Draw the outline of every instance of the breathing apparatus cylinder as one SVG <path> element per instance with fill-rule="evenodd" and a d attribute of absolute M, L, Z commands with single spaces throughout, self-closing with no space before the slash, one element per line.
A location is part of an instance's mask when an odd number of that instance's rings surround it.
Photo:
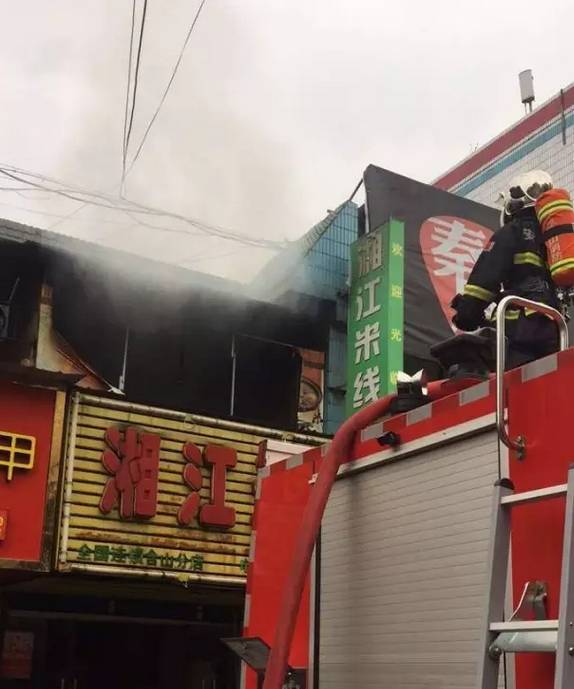
<path fill-rule="evenodd" d="M 553 188 L 543 192 L 536 200 L 535 209 L 542 231 L 547 253 L 547 261 L 553 281 L 559 288 L 574 288 L 574 210 L 572 200 L 569 193 L 563 189 Z"/>

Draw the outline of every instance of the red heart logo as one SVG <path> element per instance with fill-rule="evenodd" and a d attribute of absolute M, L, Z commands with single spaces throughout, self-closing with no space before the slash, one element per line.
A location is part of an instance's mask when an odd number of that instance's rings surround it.
<path fill-rule="evenodd" d="M 451 321 L 454 311 L 449 306 L 456 293 L 462 293 L 473 266 L 492 235 L 492 230 L 481 225 L 463 218 L 448 216 L 429 217 L 422 225 L 419 233 L 421 250 L 428 273 L 444 314 L 453 331 L 458 332 Z"/>

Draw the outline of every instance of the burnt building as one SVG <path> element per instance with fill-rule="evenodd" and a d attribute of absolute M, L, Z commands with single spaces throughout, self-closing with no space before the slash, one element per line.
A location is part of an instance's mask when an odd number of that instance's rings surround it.
<path fill-rule="evenodd" d="M 220 639 L 240 634 L 249 599 L 244 587 L 252 556 L 253 511 L 260 467 L 322 443 L 322 380 L 330 309 L 319 301 L 308 315 L 244 297 L 241 285 L 6 221 L 0 221 L 0 626 L 0 687 L 75 689 L 188 689 L 234 689 L 239 686 L 239 665 Z"/>
<path fill-rule="evenodd" d="M 329 302 L 315 303 L 313 313 L 300 314 L 296 308 L 280 307 L 245 297 L 240 284 L 101 247 L 84 241 L 0 220 L 0 260 L 3 267 L 0 282 L 0 360 L 4 366 L 28 366 L 44 370 L 84 373 L 78 380 L 78 385 L 105 389 L 139 403 L 160 406 L 296 431 L 302 365 L 306 352 L 325 353 L 328 341 Z"/>

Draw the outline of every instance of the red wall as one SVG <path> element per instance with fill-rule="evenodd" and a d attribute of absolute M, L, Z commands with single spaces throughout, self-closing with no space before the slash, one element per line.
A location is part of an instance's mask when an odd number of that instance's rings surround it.
<path fill-rule="evenodd" d="M 521 462 L 513 455 L 510 462 L 510 475 L 517 492 L 566 483 L 568 468 L 574 460 L 572 397 L 574 390 L 574 349 L 559 355 L 557 370 L 524 382 L 520 378 L 520 372 L 513 373 L 514 383 L 510 388 L 509 405 L 510 436 L 525 435 L 527 443 L 527 455 Z M 514 508 L 512 515 L 513 564 L 513 590 L 516 604 L 526 581 L 541 580 L 548 583 L 548 613 L 551 620 L 558 617 L 565 508 L 564 497 Z M 517 689 L 552 689 L 554 685 L 554 654 L 523 654 L 516 657 Z"/>
<path fill-rule="evenodd" d="M 0 510 L 8 512 L 5 540 L 0 541 L 0 559 L 36 561 L 40 559 L 41 553 L 45 506 L 56 393 L 53 391 L 0 382 L 0 431 L 32 436 L 36 437 L 36 451 L 34 467 L 30 470 L 15 469 L 11 482 L 6 480 L 6 466 L 0 466 Z"/>
<path fill-rule="evenodd" d="M 309 482 L 314 472 L 314 462 L 308 461 L 286 472 L 283 463 L 272 466 L 270 475 L 261 481 L 260 497 L 256 505 L 253 525 L 255 536 L 255 557 L 249 568 L 247 590 L 250 599 L 248 619 L 243 636 L 259 636 L 271 647 L 273 643 L 276 620 L 288 569 L 291 561 L 295 540 L 299 530 L 304 505 L 307 501 L 310 489 Z M 309 668 L 309 642 L 310 606 L 309 583 L 307 582 L 303 595 L 296 626 L 289 662 L 293 668 Z M 249 670 L 246 677 L 246 688 L 252 689 L 256 688 L 256 676 Z"/>
<path fill-rule="evenodd" d="M 510 475 L 518 492 L 565 483 L 569 466 L 574 460 L 572 400 L 574 393 L 574 349 L 532 364 L 507 375 L 510 437 L 526 436 L 527 456 L 521 461 L 512 452 L 509 459 Z M 251 595 L 250 623 L 245 635 L 260 635 L 271 645 L 279 600 L 284 584 L 286 570 L 299 526 L 301 512 L 310 490 L 309 479 L 320 464 L 320 451 L 313 450 L 303 455 L 303 464 L 291 470 L 285 462 L 271 467 L 271 475 L 261 481 L 261 497 L 256 506 L 256 545 L 254 562 L 249 566 L 248 589 L 257 595 Z M 512 524 L 512 562 L 513 590 L 516 604 L 526 582 L 533 579 L 547 581 L 549 589 L 549 618 L 558 617 L 564 514 L 564 497 L 514 508 Z M 401 435 L 403 442 L 408 442 L 494 412 L 494 382 L 490 381 L 490 394 L 478 395 L 475 401 L 464 400 L 456 393 L 434 403 L 427 419 L 408 425 L 404 415 L 384 421 L 384 431 L 394 430 Z M 554 656 L 550 654 L 523 654 L 516 657 L 516 689 L 553 689 Z M 308 666 L 308 637 L 309 597 L 305 592 L 290 663 Z M 358 437 L 353 454 L 354 460 L 369 456 L 381 450 L 376 440 L 362 440 Z M 382 424 L 374 435 L 383 434 Z"/>

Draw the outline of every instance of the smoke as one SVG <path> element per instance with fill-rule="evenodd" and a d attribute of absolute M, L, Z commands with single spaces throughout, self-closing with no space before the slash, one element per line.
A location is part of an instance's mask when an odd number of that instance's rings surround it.
<path fill-rule="evenodd" d="M 456 0 L 430 4 L 412 0 L 390 6 L 369 0 L 343 4 L 326 0 L 303 3 L 280 0 L 208 0 L 171 91 L 125 188 L 129 198 L 196 217 L 256 237 L 297 239 L 350 193 L 366 165 L 372 162 L 424 181 L 434 178 L 468 153 L 469 142 L 485 141 L 522 115 L 516 73 L 526 67 L 534 67 L 539 102 L 567 83 L 572 74 L 566 55 L 550 54 L 538 35 L 539 27 L 516 0 L 510 0 L 502 15 L 495 0 L 484 1 L 469 21 Z M 3 160 L 87 187 L 115 193 L 119 188 L 131 3 L 111 0 L 52 0 L 12 4 L 0 27 L 0 58 L 3 68 L 3 106 L 0 112 L 0 148 Z M 272 254 L 202 235 L 186 237 L 142 227 L 120 213 L 85 207 L 66 220 L 51 216 L 42 217 L 0 204 L 0 214 L 44 228 L 58 221 L 55 230 L 191 268 L 247 281 Z M 131 150 L 135 151 L 169 77 L 199 0 L 149 3 Z M 574 8 L 568 0 L 558 0 L 544 25 L 555 46 L 569 45 Z M 65 216 L 75 211 L 78 204 L 34 194 L 31 202 L 2 192 L 0 202 Z M 509 37 L 517 35 L 528 48 L 528 65 Z"/>

